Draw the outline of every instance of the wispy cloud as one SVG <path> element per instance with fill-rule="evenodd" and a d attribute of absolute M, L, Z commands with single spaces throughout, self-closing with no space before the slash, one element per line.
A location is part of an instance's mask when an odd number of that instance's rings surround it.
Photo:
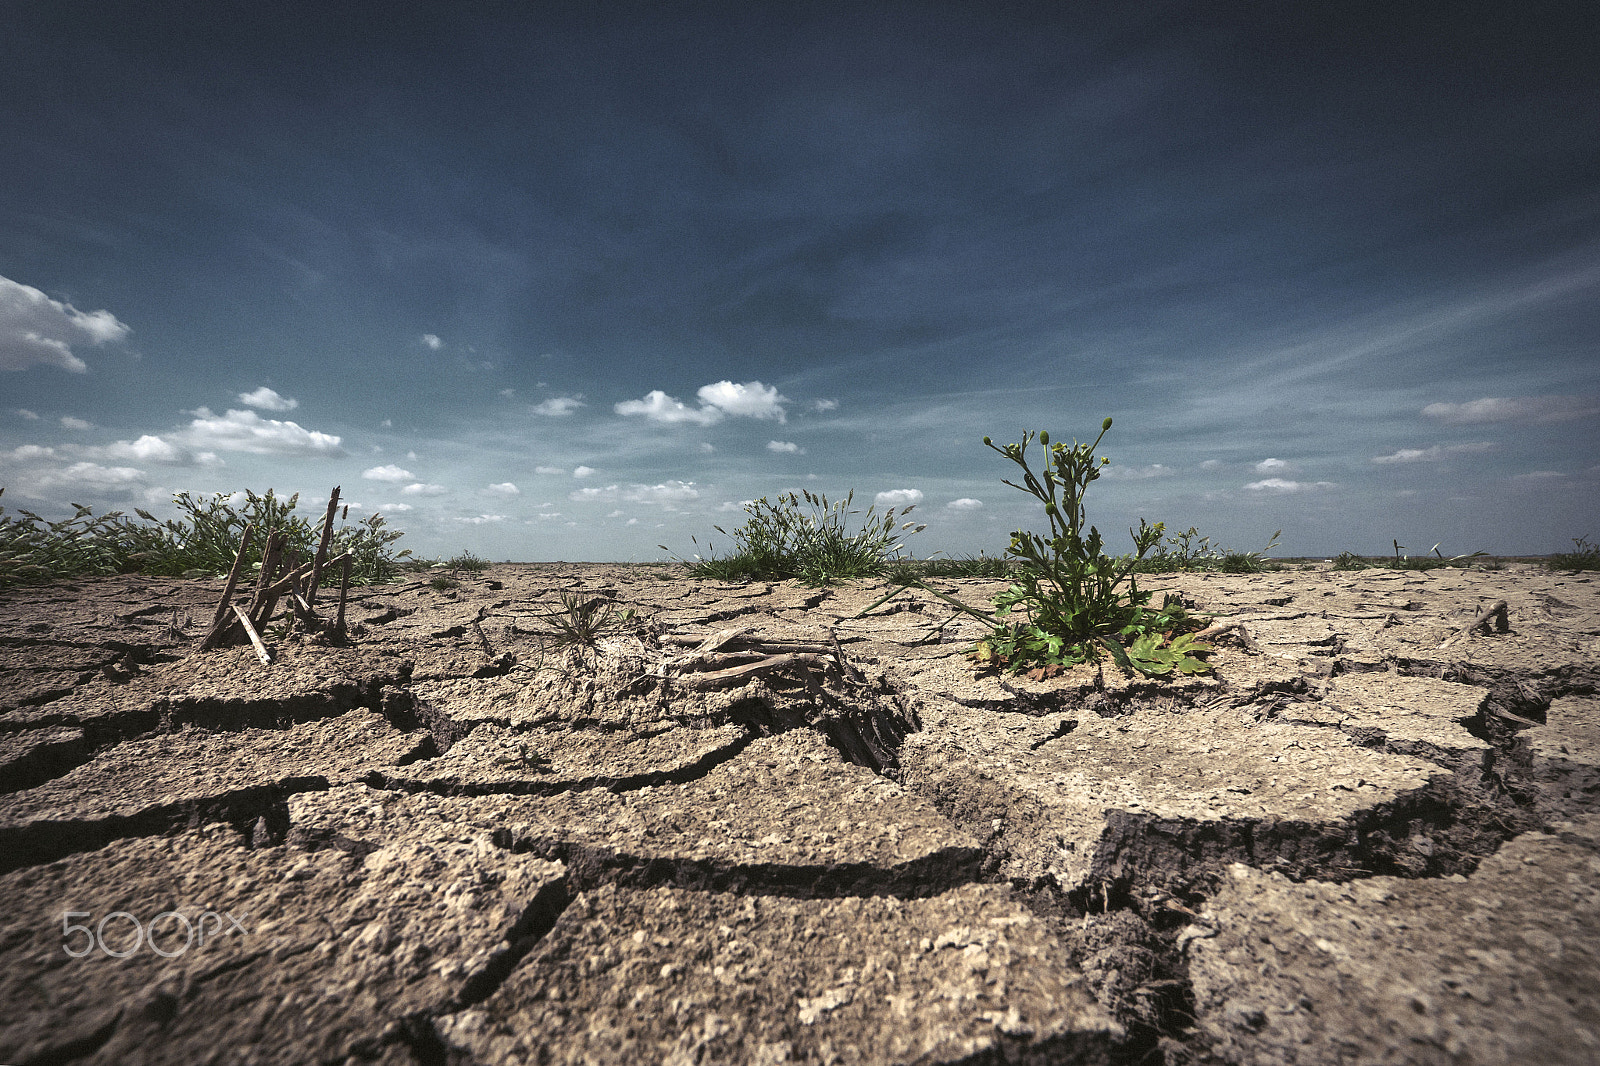
<path fill-rule="evenodd" d="M 0 276 L 0 371 L 20 371 L 36 365 L 52 366 L 75 373 L 86 373 L 89 366 L 71 350 L 74 344 L 100 345 L 125 339 L 131 330 L 108 311 L 81 312 L 70 304 L 54 300 L 38 289 Z"/>
<path fill-rule="evenodd" d="M 1528 423 L 1542 423 L 1567 421 L 1600 415 L 1600 396 L 1545 395 L 1541 396 L 1510 398 L 1484 398 L 1463 403 L 1432 403 L 1422 409 L 1422 415 L 1450 424 L 1479 424 L 1505 422 Z"/>
<path fill-rule="evenodd" d="M 1302 482 L 1273 477 L 1246 484 L 1244 488 L 1251 491 L 1283 493 L 1294 493 L 1323 490 L 1336 487 L 1336 483 L 1324 481 L 1310 482 Z"/>
<path fill-rule="evenodd" d="M 1451 445 L 1435 445 L 1420 449 L 1401 449 L 1391 454 L 1372 458 L 1372 462 L 1379 464 L 1403 464 L 1421 462 L 1439 462 L 1456 455 L 1479 454 L 1495 450 L 1497 446 L 1494 442 L 1474 442 Z"/>
<path fill-rule="evenodd" d="M 790 442 L 771 440 L 765 446 L 767 450 L 777 453 L 796 454 L 804 454 L 804 449 L 794 442 Z"/>
<path fill-rule="evenodd" d="M 533 406 L 532 410 L 535 414 L 547 417 L 564 417 L 569 416 L 577 409 L 587 405 L 578 397 L 561 396 L 551 398 Z"/>
<path fill-rule="evenodd" d="M 973 498 L 959 498 L 950 501 L 945 505 L 947 509 L 957 511 L 975 511 L 983 508 L 983 501 Z"/>

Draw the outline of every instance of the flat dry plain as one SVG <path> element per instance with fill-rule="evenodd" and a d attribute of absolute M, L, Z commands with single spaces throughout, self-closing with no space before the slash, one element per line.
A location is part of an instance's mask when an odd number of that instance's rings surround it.
<path fill-rule="evenodd" d="M 863 615 L 889 586 L 701 583 L 674 566 L 503 565 L 443 593 L 419 581 L 358 591 L 349 639 L 269 638 L 276 661 L 265 667 L 247 647 L 197 652 L 222 583 L 140 578 L 78 580 L 0 592 L 0 1060 L 9 1063 L 1356 1063 L 1600 1063 L 1600 581 L 1535 569 L 1194 574 L 1151 582 L 1238 626 L 1218 642 L 1213 676 L 1156 684 L 1086 667 L 1046 680 L 975 674 L 964 652 L 979 631 L 935 597 L 910 591 Z M 581 657 L 540 647 L 540 615 L 565 592 L 636 610 L 640 625 Z M 1495 600 L 1506 600 L 1509 632 L 1461 630 Z M 955 579 L 937 587 L 983 605 L 1000 583 Z"/>

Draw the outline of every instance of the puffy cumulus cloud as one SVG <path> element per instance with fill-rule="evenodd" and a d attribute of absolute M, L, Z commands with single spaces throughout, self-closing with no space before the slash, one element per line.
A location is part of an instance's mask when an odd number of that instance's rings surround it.
<path fill-rule="evenodd" d="M 983 505 L 982 501 L 974 498 L 961 498 L 950 501 L 945 505 L 947 509 L 957 511 L 975 511 L 981 509 Z"/>
<path fill-rule="evenodd" d="M 135 441 L 118 441 L 104 448 L 102 453 L 109 458 L 148 462 L 179 464 L 193 461 L 185 451 L 155 435 L 143 435 Z"/>
<path fill-rule="evenodd" d="M 41 416 L 34 412 L 28 409 L 16 408 L 14 414 L 28 421 L 39 421 Z"/>
<path fill-rule="evenodd" d="M 370 468 L 361 473 L 362 478 L 371 480 L 397 483 L 411 481 L 416 477 L 413 473 L 394 464 L 387 464 Z"/>
<path fill-rule="evenodd" d="M 1296 469 L 1292 463 L 1276 458 L 1267 458 L 1253 465 L 1256 472 L 1265 474 L 1274 473 L 1284 473 L 1291 472 Z"/>
<path fill-rule="evenodd" d="M 285 397 L 268 387 L 263 386 L 251 392 L 238 394 L 239 401 L 251 407 L 275 411 L 287 411 L 299 407 L 298 399 Z"/>
<path fill-rule="evenodd" d="M 770 451 L 776 453 L 799 454 L 804 454 L 804 449 L 794 442 L 789 442 L 773 440 L 767 443 L 765 447 Z"/>
<path fill-rule="evenodd" d="M 691 408 L 660 390 L 652 390 L 641 400 L 632 400 L 620 402 L 614 405 L 615 413 L 624 416 L 640 416 L 656 422 L 669 424 L 690 422 L 700 425 L 710 425 L 720 421 L 723 416 L 722 411 L 714 407 Z"/>
<path fill-rule="evenodd" d="M 566 473 L 564 468 L 553 466 L 536 466 L 535 470 L 536 474 L 543 475 L 562 475 Z"/>
<path fill-rule="evenodd" d="M 877 493 L 875 497 L 875 505 L 885 507 L 911 507 L 921 502 L 924 498 L 924 493 L 917 489 L 897 489 Z"/>
<path fill-rule="evenodd" d="M 700 388 L 696 394 L 702 406 L 693 408 L 659 390 L 651 390 L 643 399 L 624 401 L 613 406 L 618 415 L 637 416 L 665 424 L 682 423 L 713 425 L 728 416 L 775 420 L 781 423 L 786 422 L 784 403 L 790 402 L 774 387 L 764 386 L 759 380 L 741 384 L 723 380 Z"/>
<path fill-rule="evenodd" d="M 575 467 L 572 473 L 572 477 L 576 479 L 582 479 L 590 476 L 596 472 L 594 468 L 582 465 Z"/>
<path fill-rule="evenodd" d="M 71 416 L 62 416 L 59 421 L 64 428 L 75 431 L 86 431 L 95 428 L 93 423 L 83 419 Z"/>
<path fill-rule="evenodd" d="M 453 520 L 460 523 L 479 525 L 504 521 L 508 516 L 496 514 L 481 514 L 476 516 L 464 517 L 455 517 Z"/>
<path fill-rule="evenodd" d="M 429 333 L 424 333 L 420 339 L 422 344 L 431 350 L 439 350 L 443 345 L 443 341 L 439 336 Z"/>
<path fill-rule="evenodd" d="M 80 461 L 62 470 L 48 474 L 40 478 L 40 485 L 66 484 L 87 486 L 105 489 L 123 487 L 140 482 L 146 477 L 143 471 L 132 467 L 108 467 L 88 461 Z"/>
<path fill-rule="evenodd" d="M 57 453 L 53 447 L 34 445 L 22 445 L 12 450 L 10 454 L 14 461 L 22 462 L 54 458 Z"/>
<path fill-rule="evenodd" d="M 402 503 L 393 503 L 389 504 L 380 504 L 377 511 L 408 512 L 414 510 L 413 505 Z"/>
<path fill-rule="evenodd" d="M 1290 493 L 1321 490 L 1334 487 L 1335 483 L 1323 481 L 1313 482 L 1302 482 L 1273 477 L 1246 484 L 1244 488 L 1251 491 Z"/>
<path fill-rule="evenodd" d="M 131 330 L 108 311 L 81 312 L 71 305 L 51 299 L 40 290 L 0 276 L 0 371 L 21 371 L 35 365 L 46 365 L 76 373 L 87 373 L 88 365 L 71 350 L 74 344 L 102 345 L 124 339 Z"/>
<path fill-rule="evenodd" d="M 507 496 L 507 497 L 520 495 L 520 491 L 514 483 L 507 482 L 488 485 L 486 491 L 494 495 Z"/>
<path fill-rule="evenodd" d="M 532 410 L 535 414 L 548 417 L 564 417 L 569 416 L 577 409 L 587 405 L 578 397 L 561 396 L 548 399 L 534 406 Z"/>
<path fill-rule="evenodd" d="M 1544 423 L 1572 420 L 1600 415 L 1600 396 L 1547 395 L 1532 397 L 1506 398 L 1484 398 L 1459 404 L 1435 403 L 1425 406 L 1421 413 L 1426 417 L 1453 424 L 1475 424 L 1505 422 Z"/>
<path fill-rule="evenodd" d="M 1371 461 L 1378 464 L 1402 464 L 1420 462 L 1438 462 L 1456 455 L 1469 454 L 1477 454 L 1491 451 L 1498 447 L 1492 442 L 1473 442 L 1446 446 L 1435 445 L 1422 449 L 1401 449 L 1389 455 L 1374 457 Z"/>
<path fill-rule="evenodd" d="M 187 443 L 197 448 L 288 456 L 331 457 L 345 454 L 339 436 L 308 430 L 293 422 L 262 418 L 253 411 L 231 410 L 219 417 L 203 407 L 193 412 L 196 416 L 184 434 Z"/>
<path fill-rule="evenodd" d="M 696 394 L 702 404 L 722 411 L 728 415 L 761 419 L 775 419 L 781 423 L 786 421 L 784 408 L 780 405 L 789 401 L 779 393 L 776 387 L 768 387 L 757 381 L 741 384 L 724 380 L 700 388 Z"/>
<path fill-rule="evenodd" d="M 838 409 L 840 403 L 835 399 L 819 399 L 812 402 L 812 407 L 819 413 L 832 411 Z"/>
<path fill-rule="evenodd" d="M 420 483 L 407 484 L 401 491 L 405 494 L 435 496 L 444 494 L 447 490 L 443 485 Z"/>

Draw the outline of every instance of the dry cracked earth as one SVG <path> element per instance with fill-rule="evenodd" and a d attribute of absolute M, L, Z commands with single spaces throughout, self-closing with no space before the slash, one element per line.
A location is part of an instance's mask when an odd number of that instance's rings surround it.
<path fill-rule="evenodd" d="M 978 632 L 935 597 L 910 591 L 863 615 L 888 586 L 697 583 L 675 568 L 553 564 L 497 567 L 444 593 L 417 582 L 360 591 L 348 641 L 281 637 L 266 667 L 246 647 L 197 652 L 222 583 L 139 578 L 80 580 L 0 593 L 0 1061 L 8 1063 L 1239 1063 L 1600 1063 L 1600 581 L 1534 569 L 1203 574 L 1156 582 L 1236 627 L 1218 642 L 1213 676 L 1157 685 L 1086 667 L 1045 680 L 976 674 L 963 653 Z M 642 624 L 581 655 L 542 647 L 538 615 L 566 591 L 635 609 Z M 1509 632 L 1459 632 L 1487 603 L 1507 600 Z M 937 587 L 980 605 L 1002 586 L 964 579 Z M 694 645 L 729 628 L 745 632 L 696 658 Z M 730 677 L 759 654 L 794 656 Z"/>

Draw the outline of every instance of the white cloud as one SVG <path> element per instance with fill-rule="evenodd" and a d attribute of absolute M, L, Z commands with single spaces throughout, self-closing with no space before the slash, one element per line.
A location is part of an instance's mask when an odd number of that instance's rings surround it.
<path fill-rule="evenodd" d="M 274 411 L 285 411 L 298 408 L 298 399 L 284 397 L 269 387 L 263 386 L 251 392 L 238 394 L 238 399 L 247 406 Z"/>
<path fill-rule="evenodd" d="M 381 504 L 377 509 L 378 512 L 386 511 L 403 512 L 408 512 L 415 509 L 412 505 L 401 503 L 396 503 L 392 504 Z"/>
<path fill-rule="evenodd" d="M 536 474 L 543 475 L 561 475 L 566 473 L 564 468 L 552 466 L 537 466 L 535 469 Z"/>
<path fill-rule="evenodd" d="M 576 479 L 586 478 L 596 472 L 594 468 L 582 465 L 580 465 L 573 470 L 572 477 Z"/>
<path fill-rule="evenodd" d="M 62 416 L 59 423 L 65 428 L 76 431 L 86 431 L 94 428 L 94 424 L 86 420 L 70 416 Z"/>
<path fill-rule="evenodd" d="M 804 449 L 794 442 L 786 442 L 773 440 L 766 443 L 766 448 L 770 451 L 777 453 L 800 454 L 804 454 Z"/>
<path fill-rule="evenodd" d="M 16 448 L 11 452 L 12 459 L 19 462 L 37 459 L 52 458 L 56 455 L 55 448 L 36 445 L 24 445 Z"/>
<path fill-rule="evenodd" d="M 617 414 L 625 416 L 642 416 L 654 421 L 671 424 L 689 422 L 701 425 L 712 425 L 729 416 L 786 421 L 783 403 L 790 402 L 773 387 L 765 386 L 758 381 L 739 384 L 724 380 L 700 388 L 696 394 L 702 405 L 696 410 L 660 390 L 652 390 L 641 400 L 623 401 L 613 406 Z"/>
<path fill-rule="evenodd" d="M 494 515 L 480 514 L 480 515 L 468 517 L 457 517 L 452 520 L 461 523 L 478 525 L 503 521 L 508 516 L 495 514 Z"/>
<path fill-rule="evenodd" d="M 41 416 L 31 410 L 18 408 L 14 411 L 19 417 L 29 421 L 39 421 Z"/>
<path fill-rule="evenodd" d="M 704 454 L 713 454 L 716 450 L 714 446 L 707 442 L 702 442 L 699 446 L 699 450 Z"/>
<path fill-rule="evenodd" d="M 730 415 L 763 419 L 775 419 L 781 423 L 786 421 L 784 409 L 780 405 L 789 401 L 778 393 L 777 387 L 767 387 L 757 380 L 742 385 L 724 380 L 700 388 L 696 393 L 702 403 L 721 410 Z"/>
<path fill-rule="evenodd" d="M 1199 464 L 1202 469 L 1216 469 L 1222 465 L 1220 460 L 1212 459 L 1208 459 Z"/>
<path fill-rule="evenodd" d="M 1120 467 L 1114 464 L 1105 467 L 1103 472 L 1105 476 L 1116 479 L 1129 480 L 1138 480 L 1170 476 L 1176 473 L 1174 469 L 1158 463 L 1140 467 Z"/>
<path fill-rule="evenodd" d="M 513 496 L 520 495 L 520 491 L 514 483 L 508 482 L 489 485 L 486 490 L 493 494 L 505 496 Z"/>
<path fill-rule="evenodd" d="M 361 477 L 365 479 L 397 483 L 414 480 L 415 476 L 412 472 L 399 467 L 394 463 L 370 468 L 362 472 Z"/>
<path fill-rule="evenodd" d="M 1401 449 L 1391 455 L 1373 457 L 1372 462 L 1380 464 L 1399 464 L 1419 462 L 1438 462 L 1457 454 L 1476 454 L 1494 450 L 1498 446 L 1491 442 L 1475 442 L 1446 446 L 1434 445 L 1424 449 Z"/>
<path fill-rule="evenodd" d="M 814 409 L 819 412 L 826 412 L 838 409 L 840 403 L 835 399 L 818 399 L 813 402 Z"/>
<path fill-rule="evenodd" d="M 144 480 L 144 471 L 129 467 L 108 467 L 83 460 L 63 470 L 40 478 L 40 485 L 68 483 L 104 488 L 118 487 Z"/>
<path fill-rule="evenodd" d="M 744 500 L 736 503 L 732 501 L 725 501 L 718 506 L 717 510 L 720 512 L 739 512 L 743 511 L 755 502 L 752 500 Z"/>
<path fill-rule="evenodd" d="M 217 416 L 202 406 L 193 413 L 197 416 L 185 433 L 186 443 L 201 448 L 264 454 L 311 456 L 334 456 L 346 454 L 340 444 L 340 437 L 306 429 L 294 422 L 263 419 L 253 411 L 230 410 L 223 416 Z"/>
<path fill-rule="evenodd" d="M 580 398 L 563 396 L 548 399 L 536 405 L 532 409 L 535 414 L 550 417 L 561 417 L 570 416 L 575 409 L 586 406 Z"/>
<path fill-rule="evenodd" d="M 923 491 L 916 489 L 896 489 L 877 493 L 875 497 L 875 505 L 885 507 L 909 507 L 920 503 L 924 497 Z"/>
<path fill-rule="evenodd" d="M 71 305 L 51 299 L 42 291 L 0 276 L 0 371 L 20 371 L 35 365 L 48 365 L 76 373 L 87 373 L 87 364 L 70 350 L 73 343 L 103 344 L 124 339 L 131 331 L 108 311 L 80 312 Z"/>
<path fill-rule="evenodd" d="M 401 491 L 409 495 L 423 495 L 434 496 L 444 494 L 448 490 L 443 486 L 435 484 L 413 483 L 404 487 Z"/>
<path fill-rule="evenodd" d="M 946 504 L 947 509 L 959 511 L 975 511 L 981 509 L 983 505 L 982 501 L 974 498 L 960 498 L 951 501 Z"/>
<path fill-rule="evenodd" d="M 1295 469 L 1292 463 L 1276 458 L 1268 458 L 1254 464 L 1254 470 L 1259 473 L 1289 472 Z"/>
<path fill-rule="evenodd" d="M 657 503 L 667 505 L 698 499 L 700 494 L 691 482 L 673 480 L 655 485 L 633 484 L 624 489 L 615 484 L 603 487 L 592 487 L 576 490 L 569 494 L 569 498 L 575 501 L 620 500 L 639 503 Z"/>
<path fill-rule="evenodd" d="M 149 462 L 182 463 L 188 461 L 188 456 L 179 448 L 157 436 L 151 435 L 143 435 L 134 442 L 118 441 L 102 450 L 110 458 Z"/>
<path fill-rule="evenodd" d="M 504 398 L 510 399 L 515 397 L 517 392 L 515 388 L 508 387 L 498 390 L 498 395 Z"/>
<path fill-rule="evenodd" d="M 438 350 L 443 346 L 443 342 L 439 336 L 429 333 L 421 335 L 421 342 L 427 347 L 432 350 Z"/>
<path fill-rule="evenodd" d="M 392 428 L 393 424 L 392 419 L 387 418 L 381 421 L 380 426 L 382 428 Z"/>
<path fill-rule="evenodd" d="M 652 390 L 641 400 L 622 401 L 614 405 L 615 413 L 625 416 L 642 416 L 653 421 L 664 423 L 692 422 L 701 425 L 710 425 L 720 421 L 723 416 L 721 411 L 714 407 L 691 408 L 660 390 Z"/>
<path fill-rule="evenodd" d="M 1455 424 L 1475 424 L 1514 421 L 1538 423 L 1557 422 L 1600 415 L 1600 396 L 1547 395 L 1534 397 L 1504 398 L 1484 398 L 1459 404 L 1435 403 L 1425 406 L 1421 412 L 1424 416 Z"/>
<path fill-rule="evenodd" d="M 1285 493 L 1312 491 L 1334 487 L 1335 483 L 1322 481 L 1316 482 L 1301 482 L 1279 478 L 1269 478 L 1244 485 L 1245 489 L 1253 491 L 1267 491 Z"/>

